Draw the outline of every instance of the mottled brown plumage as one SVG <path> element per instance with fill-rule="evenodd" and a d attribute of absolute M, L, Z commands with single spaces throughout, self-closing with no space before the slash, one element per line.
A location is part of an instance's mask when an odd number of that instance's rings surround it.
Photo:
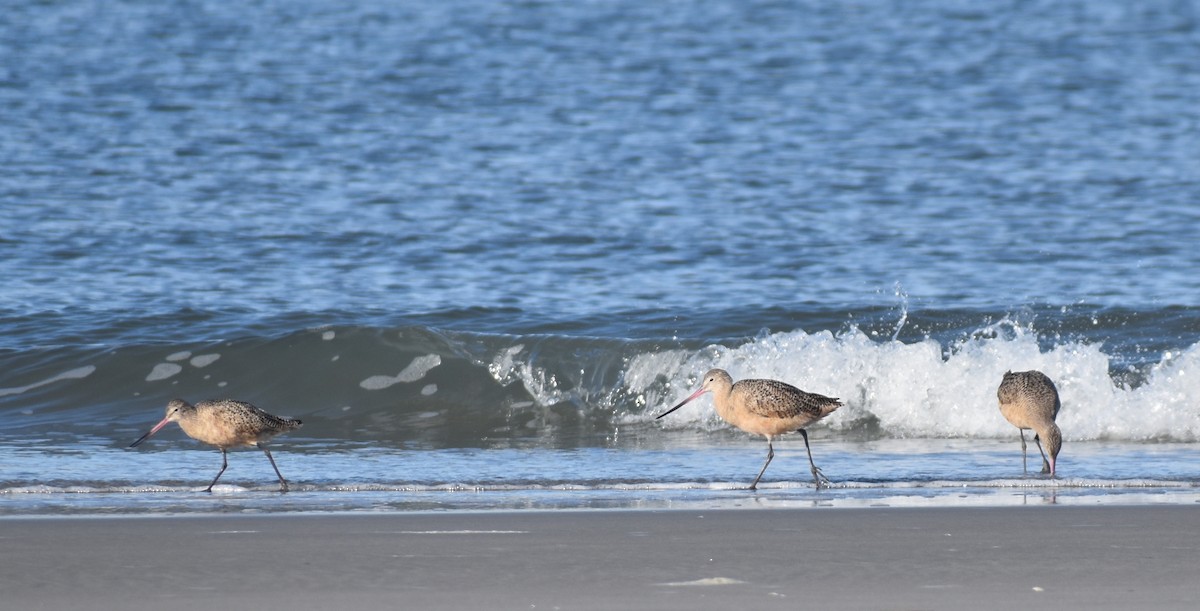
<path fill-rule="evenodd" d="M 209 493 L 227 467 L 227 449 L 240 446 L 255 446 L 263 450 L 271 463 L 281 483 L 281 491 L 287 492 L 289 486 L 278 469 L 266 444 L 275 436 L 301 427 L 301 421 L 272 415 L 246 402 L 226 399 L 202 401 L 194 405 L 179 399 L 169 401 L 164 419 L 136 441 L 130 447 L 136 446 L 171 422 L 177 422 L 187 435 L 197 440 L 221 449 L 223 460 L 222 468 L 206 489 Z"/>
<path fill-rule="evenodd" d="M 1026 452 L 1027 447 L 1022 430 L 1031 429 L 1036 433 L 1034 439 L 1043 458 L 1042 472 L 1054 476 L 1056 472 L 1056 460 L 1062 445 L 1061 432 L 1055 421 L 1061 405 L 1057 390 L 1052 380 L 1040 371 L 1033 370 L 1021 372 L 1006 372 L 997 392 L 1001 413 L 1009 422 L 1018 428 L 1022 446 L 1023 470 L 1027 473 Z M 1046 449 L 1041 448 L 1043 438 L 1046 442 Z"/>
<path fill-rule="evenodd" d="M 768 453 L 766 461 L 749 489 L 755 488 L 773 457 L 773 438 L 792 432 L 800 432 L 804 440 L 813 476 L 818 488 L 829 483 L 813 461 L 805 427 L 828 415 L 843 405 L 838 399 L 804 391 L 780 381 L 765 379 L 746 379 L 735 383 L 725 370 L 713 369 L 705 373 L 702 388 L 656 418 L 661 418 L 707 392 L 712 392 L 717 413 L 725 421 L 744 431 L 767 437 Z"/>

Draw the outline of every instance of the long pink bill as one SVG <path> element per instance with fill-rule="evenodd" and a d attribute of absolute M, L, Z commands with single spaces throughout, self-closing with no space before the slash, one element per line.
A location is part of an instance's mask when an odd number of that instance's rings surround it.
<path fill-rule="evenodd" d="M 170 422 L 169 418 L 165 418 L 157 424 L 148 432 L 143 435 L 130 445 L 129 447 L 135 447 L 143 441 L 157 432 Z"/>
<path fill-rule="evenodd" d="M 670 409 L 656 417 L 656 420 L 662 418 L 678 409 L 687 403 L 695 399 L 705 393 L 708 390 L 702 387 L 691 395 Z"/>

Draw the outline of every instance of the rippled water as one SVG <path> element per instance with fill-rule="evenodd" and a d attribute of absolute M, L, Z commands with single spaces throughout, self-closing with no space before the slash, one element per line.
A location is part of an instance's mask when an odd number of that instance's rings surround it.
<path fill-rule="evenodd" d="M 1088 302 L 1135 307 L 1193 303 L 1197 292 L 1196 207 L 1200 75 L 1195 8 L 1176 2 L 901 3 L 681 2 L 502 3 L 459 1 L 431 4 L 303 2 L 209 3 L 72 2 L 16 6 L 1 18 L 0 118 L 7 125 L 0 171 L 3 307 L 36 310 L 97 304 L 110 309 L 247 308 L 259 312 L 376 308 L 402 312 L 506 304 L 560 316 L 690 304 L 877 303 L 900 285 L 909 295 L 941 306 Z"/>
<path fill-rule="evenodd" d="M 724 430 L 704 401 L 667 424 L 649 422 L 712 365 L 743 377 L 773 377 L 847 400 L 847 406 L 814 430 L 846 481 L 901 489 L 915 482 L 1008 482 L 1013 431 L 997 414 L 993 390 L 1004 370 L 1038 367 L 1055 377 L 1063 394 L 1064 464 L 1076 481 L 1191 487 L 1200 475 L 1185 468 L 1198 435 L 1199 229 L 1200 22 L 1194 5 L 1179 2 L 839 3 L 762 1 L 337 3 L 325 1 L 17 4 L 0 18 L 0 441 L 3 490 L 43 490 L 55 500 L 30 512 L 104 497 L 127 509 L 159 493 L 201 485 L 216 454 L 166 432 L 142 452 L 120 450 L 157 419 L 168 398 L 231 396 L 307 420 L 304 429 L 278 442 L 316 502 L 362 483 L 404 493 L 457 485 L 518 490 L 503 506 L 574 481 L 606 499 L 611 486 L 648 485 L 667 504 L 677 490 L 731 485 L 756 468 L 761 442 Z M 905 453 L 931 457 L 933 468 L 880 469 Z M 854 443 L 914 443 L 883 458 Z M 788 465 L 773 465 L 767 480 L 804 483 Z M 737 456 L 737 468 L 707 462 L 708 447 Z M 480 475 L 528 459 L 523 474 Z M 235 456 L 248 469 L 266 466 L 253 451 Z M 931 451 L 925 441 L 983 442 Z M 260 469 L 235 484 L 267 486 Z M 61 496 L 74 488 L 112 496 Z"/>

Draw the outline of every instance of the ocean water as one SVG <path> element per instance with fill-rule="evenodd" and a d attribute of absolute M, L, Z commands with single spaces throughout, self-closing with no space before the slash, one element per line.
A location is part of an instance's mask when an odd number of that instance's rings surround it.
<path fill-rule="evenodd" d="M 1171 1 L 894 2 L 678 1 L 659 2 L 165 2 L 69 0 L 18 4 L 0 13 L 0 485 L 0 515 L 656 507 L 1200 503 L 1200 86 L 1200 8 Z M 704 398 L 657 422 L 713 366 L 842 398 L 846 406 L 810 429 L 814 458 L 834 485 L 814 491 L 801 439 L 783 439 L 757 493 L 744 490 L 765 459 L 764 441 L 723 425 Z M 219 469 L 219 453 L 169 427 L 134 450 L 126 447 L 158 420 L 169 399 L 239 398 L 306 423 L 270 446 L 293 491 L 280 495 L 268 461 L 254 448 L 235 452 L 212 495 L 199 492 Z M 1040 368 L 1059 384 L 1064 444 L 1056 480 L 1022 472 L 1017 431 L 1001 418 L 994 393 L 1004 371 Z"/>

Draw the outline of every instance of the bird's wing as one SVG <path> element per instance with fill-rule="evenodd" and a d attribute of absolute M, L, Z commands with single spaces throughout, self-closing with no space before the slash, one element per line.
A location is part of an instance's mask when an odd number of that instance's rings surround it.
<path fill-rule="evenodd" d="M 819 418 L 840 406 L 840 402 L 836 399 L 813 393 L 806 392 L 788 384 L 773 380 L 744 380 L 737 384 L 747 383 L 743 401 L 747 410 L 757 415 L 770 418 L 792 418 L 803 415 Z"/>

